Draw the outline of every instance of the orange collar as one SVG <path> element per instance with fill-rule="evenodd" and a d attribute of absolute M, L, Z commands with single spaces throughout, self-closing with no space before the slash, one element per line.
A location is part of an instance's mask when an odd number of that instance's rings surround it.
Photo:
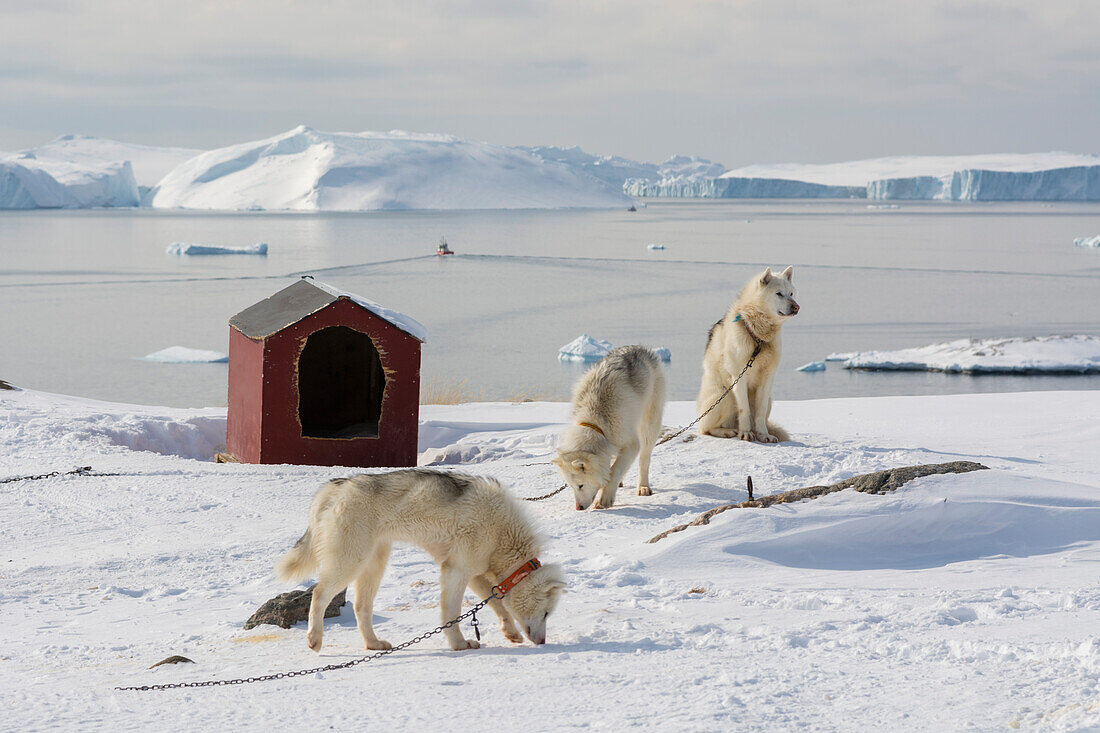
<path fill-rule="evenodd" d="M 606 435 L 602 429 L 598 426 L 592 423 L 586 422 L 577 422 L 578 426 L 586 427 L 596 431 L 603 436 L 606 437 Z"/>
<path fill-rule="evenodd" d="M 537 558 L 533 558 L 522 565 L 502 582 L 493 587 L 493 593 L 501 598 L 521 581 L 537 569 L 541 567 L 541 563 Z"/>

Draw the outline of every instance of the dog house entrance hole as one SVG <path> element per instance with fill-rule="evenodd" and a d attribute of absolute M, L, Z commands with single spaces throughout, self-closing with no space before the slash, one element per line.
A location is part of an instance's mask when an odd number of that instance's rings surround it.
<path fill-rule="evenodd" d="M 298 369 L 299 415 L 303 437 L 334 438 L 377 437 L 386 380 L 378 352 L 369 336 L 344 326 L 334 326 L 317 331 L 308 337 L 299 359 Z"/>

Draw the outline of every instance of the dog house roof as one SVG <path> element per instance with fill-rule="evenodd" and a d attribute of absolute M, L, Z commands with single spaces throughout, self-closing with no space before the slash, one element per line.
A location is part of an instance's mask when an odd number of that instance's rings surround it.
<path fill-rule="evenodd" d="M 270 336 L 344 298 L 388 322 L 421 342 L 426 342 L 427 331 L 424 326 L 411 317 L 357 295 L 345 292 L 310 278 L 303 278 L 271 296 L 245 309 L 230 319 L 229 324 L 249 338 L 260 339 Z"/>

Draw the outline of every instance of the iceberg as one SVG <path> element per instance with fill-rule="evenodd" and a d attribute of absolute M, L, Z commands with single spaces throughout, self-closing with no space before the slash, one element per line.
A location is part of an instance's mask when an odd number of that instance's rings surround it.
<path fill-rule="evenodd" d="M 166 253 L 174 255 L 267 255 L 269 246 L 265 243 L 257 243 L 252 245 L 238 247 L 200 244 L 184 243 L 176 242 L 167 248 Z"/>
<path fill-rule="evenodd" d="M 1052 373 L 1069 374 L 1087 374 L 1100 373 L 1100 337 L 1083 335 L 1019 338 L 987 339 L 966 339 L 914 348 L 889 351 L 858 352 L 850 354 L 831 354 L 826 360 L 844 360 L 843 366 L 847 369 L 888 371 L 933 371 L 974 374 L 985 373 L 1034 374 Z"/>
<path fill-rule="evenodd" d="M 559 360 L 566 361 L 597 361 L 606 356 L 613 348 L 612 344 L 607 341 L 594 339 L 586 334 L 582 335 L 562 347 L 559 351 Z"/>
<path fill-rule="evenodd" d="M 631 203 L 621 190 L 567 164 L 545 160 L 520 149 L 464 140 L 453 136 L 402 132 L 327 133 L 300 126 L 281 135 L 206 152 L 180 165 L 161 180 L 151 202 L 153 207 L 222 210 L 282 210 L 315 211 L 501 209 L 597 207 L 617 208 Z"/>
<path fill-rule="evenodd" d="M 92 167 L 124 161 L 130 162 L 137 185 L 141 188 L 151 189 L 168 173 L 177 166 L 205 151 L 197 149 L 174 147 L 159 147 L 127 143 L 91 136 L 70 134 L 62 136 L 46 144 L 24 151 L 34 154 L 39 160 L 46 159 L 69 162 Z"/>
<path fill-rule="evenodd" d="M 1100 248 L 1100 235 L 1092 237 L 1077 238 L 1073 240 L 1076 247 L 1089 248 Z"/>
<path fill-rule="evenodd" d="M 89 164 L 80 164 L 52 158 L 39 158 L 33 153 L 25 152 L 18 154 L 0 155 L 0 209 L 123 207 L 139 206 L 141 198 L 129 161 Z"/>
<path fill-rule="evenodd" d="M 671 353 L 669 349 L 665 347 L 656 347 L 652 349 L 652 350 L 657 357 L 663 362 L 668 363 L 671 361 Z"/>
<path fill-rule="evenodd" d="M 228 355 L 221 352 L 209 350 L 201 350 L 180 346 L 173 346 L 141 357 L 145 361 L 164 363 L 221 363 L 228 362 Z"/>
<path fill-rule="evenodd" d="M 796 371 L 803 372 L 820 372 L 826 370 L 826 366 L 825 361 L 813 361 L 796 368 Z"/>
<path fill-rule="evenodd" d="M 633 196 L 724 198 L 864 198 L 875 200 L 955 200 L 959 201 L 1058 200 L 1089 201 L 1100 200 L 1100 156 L 1054 152 L 1035 154 L 998 154 L 959 156 L 901 156 L 828 164 L 771 164 L 751 165 L 724 172 L 718 176 L 689 176 L 677 175 L 655 178 L 637 177 L 624 182 L 624 191 Z"/>

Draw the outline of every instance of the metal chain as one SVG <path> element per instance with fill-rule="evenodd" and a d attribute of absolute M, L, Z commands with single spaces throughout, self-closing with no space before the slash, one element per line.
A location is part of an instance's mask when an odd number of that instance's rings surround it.
<path fill-rule="evenodd" d="M 563 485 L 554 491 L 540 496 L 532 497 L 523 497 L 523 501 L 540 501 L 551 497 L 556 495 L 567 488 L 567 484 L 563 484 Z"/>
<path fill-rule="evenodd" d="M 693 421 L 686 426 L 659 440 L 655 443 L 654 448 L 672 440 L 685 432 L 702 420 L 705 416 L 715 409 L 725 396 L 729 394 L 738 383 L 751 366 L 760 352 L 763 344 L 757 340 L 755 349 L 742 370 L 729 386 L 718 398 L 715 402 Z"/>
<path fill-rule="evenodd" d="M 254 677 L 137 686 L 115 687 L 116 691 L 145 691 L 235 685 L 310 675 L 323 672 L 345 669 L 380 658 L 413 645 L 454 626 L 463 620 L 475 614 L 495 599 L 501 599 L 505 596 L 495 588 L 490 596 L 474 605 L 470 610 L 432 630 L 385 650 L 344 662 L 310 669 L 276 673 Z"/>
<path fill-rule="evenodd" d="M 92 466 L 82 466 L 66 472 L 58 471 L 43 474 L 13 477 L 0 480 L 0 484 L 22 481 L 39 480 L 53 477 L 70 475 L 93 476 L 119 476 L 125 474 L 115 473 L 92 473 Z"/>

